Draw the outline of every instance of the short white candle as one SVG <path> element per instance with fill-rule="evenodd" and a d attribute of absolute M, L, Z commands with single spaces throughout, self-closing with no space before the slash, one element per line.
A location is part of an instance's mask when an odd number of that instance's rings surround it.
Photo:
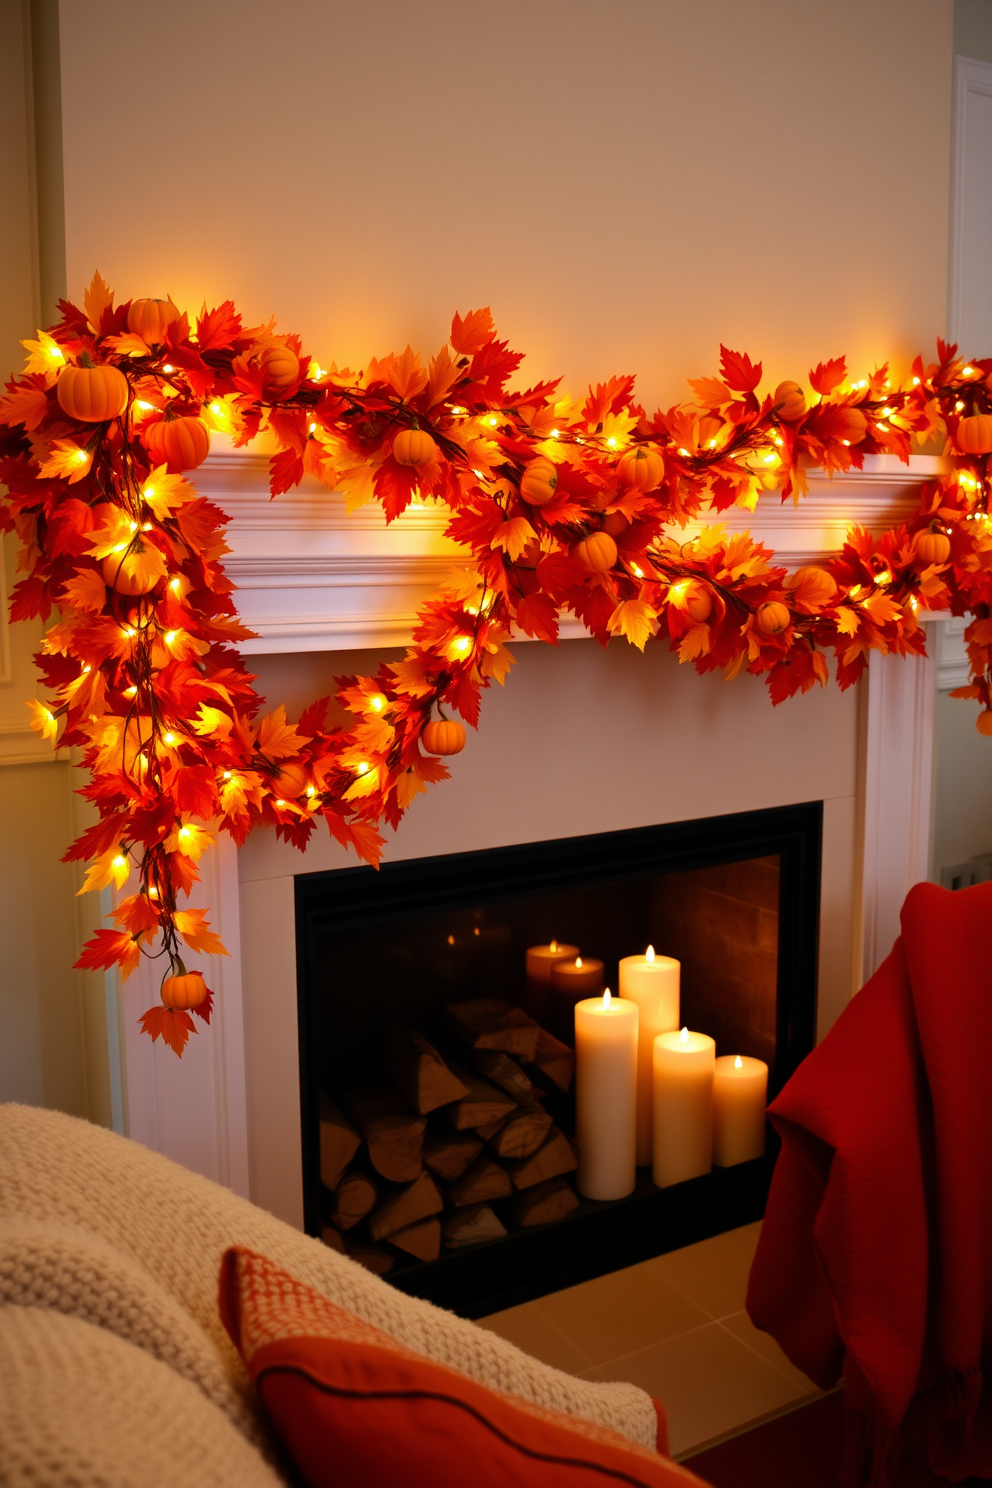
<path fill-rule="evenodd" d="M 713 1163 L 721 1167 L 732 1166 L 761 1156 L 765 1149 L 766 1114 L 768 1065 L 757 1058 L 726 1055 L 715 1060 L 714 1094 Z"/>
<path fill-rule="evenodd" d="M 713 1131 L 713 1089 L 715 1058 L 715 1043 L 712 1037 L 683 1028 L 680 1032 L 663 1033 L 654 1039 L 654 1128 L 653 1171 L 654 1183 L 663 1188 L 709 1172 L 712 1165 Z"/>
<path fill-rule="evenodd" d="M 635 1003 L 612 997 L 608 988 L 601 997 L 585 999 L 575 1006 L 576 1065 L 576 1134 L 578 1149 L 577 1189 L 586 1197 L 598 1200 L 613 1200 L 625 1197 L 635 1187 L 636 1079 L 638 1009 Z"/>
<path fill-rule="evenodd" d="M 652 1162 L 653 1140 L 653 1045 L 656 1035 L 679 1029 L 680 993 L 680 962 L 674 958 L 656 955 L 653 946 L 649 946 L 645 954 L 623 957 L 619 963 L 619 991 L 621 997 L 637 1003 L 639 1011 L 637 1097 L 637 1165 L 648 1165 Z"/>

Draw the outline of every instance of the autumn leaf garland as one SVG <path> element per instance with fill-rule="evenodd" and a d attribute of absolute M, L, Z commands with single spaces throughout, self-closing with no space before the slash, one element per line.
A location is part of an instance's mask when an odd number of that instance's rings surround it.
<path fill-rule="evenodd" d="M 859 679 L 871 651 L 922 654 L 924 610 L 967 612 L 972 683 L 958 692 L 980 702 L 979 728 L 992 734 L 992 531 L 987 512 L 992 360 L 965 362 L 944 342 L 933 365 L 916 360 L 907 386 L 893 386 L 886 367 L 853 382 L 841 357 L 810 372 L 811 397 L 795 382 L 760 397 L 762 365 L 722 347 L 719 375 L 693 381 L 694 402 L 649 415 L 635 401 L 632 377 L 609 378 L 579 403 L 560 395 L 558 382 L 510 391 L 521 357 L 498 339 L 488 309 L 453 318 L 450 340 L 425 367 L 410 348 L 355 372 L 316 364 L 297 337 L 245 326 L 230 301 L 191 320 L 169 301 L 115 302 L 98 275 L 80 307 L 63 302 L 61 322 L 27 343 L 27 367 L 0 398 L 0 524 L 20 540 L 22 577 L 11 598 L 12 619 L 59 612 L 36 659 L 51 701 L 32 703 L 33 728 L 82 754 L 98 819 L 66 854 L 88 864 L 85 889 L 135 884 L 77 964 L 132 972 L 143 954 L 160 954 L 167 973 L 180 965 L 180 947 L 222 953 L 203 911 L 179 908 L 198 880 L 197 862 L 218 829 L 241 841 L 262 821 L 302 849 L 321 818 L 337 841 L 377 864 L 383 820 L 395 826 L 416 795 L 448 770 L 421 747 L 424 729 L 442 703 L 477 725 L 482 688 L 506 678 L 513 631 L 556 643 L 561 613 L 573 612 L 602 644 L 619 635 L 640 648 L 659 636 L 699 670 L 764 674 L 774 703 L 828 680 L 830 653 L 842 688 Z M 350 510 L 376 499 L 393 521 L 417 498 L 449 509 L 448 533 L 471 557 L 473 577 L 428 599 L 405 657 L 370 677 L 340 678 L 337 701 L 347 723 L 329 722 L 326 698 L 291 723 L 281 707 L 266 715 L 236 647 L 249 633 L 239 623 L 223 564 L 225 516 L 186 477 L 208 448 L 204 429 L 223 430 L 243 446 L 264 428 L 279 445 L 269 464 L 274 496 L 312 475 L 345 495 Z M 914 517 L 876 539 L 855 526 L 840 554 L 789 574 L 760 543 L 712 523 L 687 536 L 686 525 L 738 505 L 751 510 L 763 489 L 801 499 L 809 468 L 859 468 L 867 452 L 908 456 L 913 442 L 938 436 L 946 442 L 947 474 L 925 486 Z M 91 373 L 127 381 L 121 416 L 90 419 L 74 400 Z M 143 1027 L 181 1053 L 194 1023 L 186 1011 L 160 1006 L 144 1015 Z M 59 382 L 73 368 L 73 398 Z M 209 1020 L 210 994 L 194 1012 Z"/>

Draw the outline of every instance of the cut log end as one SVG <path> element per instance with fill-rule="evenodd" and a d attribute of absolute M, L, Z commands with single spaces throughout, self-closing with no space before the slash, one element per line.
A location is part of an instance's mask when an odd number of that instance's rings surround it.
<path fill-rule="evenodd" d="M 443 1219 L 443 1235 L 445 1248 L 456 1249 L 505 1238 L 507 1230 L 493 1210 L 486 1203 L 479 1203 L 445 1215 Z"/>
<path fill-rule="evenodd" d="M 441 1241 L 441 1221 L 437 1216 L 432 1216 L 394 1233 L 389 1236 L 389 1244 L 423 1262 L 436 1261 L 440 1253 Z"/>
<path fill-rule="evenodd" d="M 468 1089 L 454 1074 L 434 1047 L 419 1033 L 398 1026 L 393 1029 L 386 1047 L 386 1063 L 398 1086 L 412 1106 L 421 1116 L 468 1094 Z"/>
<path fill-rule="evenodd" d="M 471 1049 L 498 1050 L 532 1060 L 536 1050 L 539 1031 L 538 1025 L 520 1008 L 501 999 L 478 999 L 449 1005 L 446 1012 L 450 1025 L 461 1042 Z"/>
<path fill-rule="evenodd" d="M 562 1177 L 556 1177 L 516 1194 L 510 1209 L 511 1215 L 515 1223 L 524 1228 L 556 1222 L 566 1218 L 577 1210 L 579 1203 L 576 1193 Z"/>

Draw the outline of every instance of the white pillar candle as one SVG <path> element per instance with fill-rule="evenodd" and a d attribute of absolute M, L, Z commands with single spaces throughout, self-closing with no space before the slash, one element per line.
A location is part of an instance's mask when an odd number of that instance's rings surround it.
<path fill-rule="evenodd" d="M 715 1061 L 714 1096 L 713 1163 L 722 1168 L 758 1158 L 764 1153 L 768 1070 L 767 1064 L 755 1057 L 723 1055 Z"/>
<path fill-rule="evenodd" d="M 623 957 L 619 963 L 619 997 L 637 1003 L 639 1011 L 637 1095 L 637 1165 L 648 1165 L 652 1162 L 653 1140 L 653 1046 L 656 1035 L 679 1029 L 680 991 L 680 962 L 674 958 L 656 955 L 653 946 L 649 946 L 645 954 Z"/>
<path fill-rule="evenodd" d="M 635 1003 L 612 997 L 608 988 L 601 998 L 588 998 L 575 1005 L 576 1067 L 576 1134 L 578 1149 L 577 1189 L 586 1197 L 598 1200 L 618 1200 L 632 1192 L 636 1181 L 635 1149 L 636 1131 L 636 1076 L 638 1009 Z"/>
<path fill-rule="evenodd" d="M 653 1171 L 654 1183 L 663 1188 L 709 1172 L 712 1165 L 713 1135 L 713 1090 L 716 1042 L 710 1037 L 684 1028 L 679 1032 L 664 1033 L 655 1038 L 653 1052 L 654 1082 L 654 1120 Z"/>

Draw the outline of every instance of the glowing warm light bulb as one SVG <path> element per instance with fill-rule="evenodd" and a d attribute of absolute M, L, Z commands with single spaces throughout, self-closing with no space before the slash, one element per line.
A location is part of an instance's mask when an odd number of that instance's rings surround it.
<path fill-rule="evenodd" d="M 174 644 L 180 632 L 176 630 L 172 630 L 164 634 L 165 644 L 170 647 Z"/>
<path fill-rule="evenodd" d="M 687 1026 L 686 1026 L 681 1029 L 680 1036 L 680 1040 L 682 1044 L 688 1044 L 689 1040 L 689 1034 Z"/>
<path fill-rule="evenodd" d="M 215 402 L 210 405 L 210 412 L 215 416 L 221 415 L 223 411 L 222 404 Z"/>
<path fill-rule="evenodd" d="M 370 767 L 367 761 L 358 761 L 356 768 L 356 773 L 363 775 L 367 773 Z"/>
<path fill-rule="evenodd" d="M 277 808 L 282 808 L 286 807 L 287 803 L 284 799 L 278 798 L 280 799 L 276 799 L 274 803 Z"/>
<path fill-rule="evenodd" d="M 318 426 L 316 422 L 310 422 L 308 426 L 309 433 L 312 434 L 316 432 Z"/>
<path fill-rule="evenodd" d="M 152 411 L 154 405 L 142 400 L 137 400 L 137 407 L 143 411 Z"/>
<path fill-rule="evenodd" d="M 607 438 L 606 443 L 609 448 L 613 449 L 617 449 L 617 442 L 615 438 L 611 436 L 612 437 Z"/>
<path fill-rule="evenodd" d="M 92 664 L 85 664 L 82 668 L 82 672 L 85 674 L 92 672 Z"/>
<path fill-rule="evenodd" d="M 66 359 L 62 351 L 56 345 L 49 345 L 46 349 L 48 357 L 56 364 L 64 363 Z"/>
<path fill-rule="evenodd" d="M 386 706 L 387 700 L 382 694 L 373 694 L 369 700 L 370 706 L 374 712 L 381 713 Z"/>
<path fill-rule="evenodd" d="M 174 592 L 178 592 L 181 588 L 182 582 L 179 577 L 175 577 L 169 581 L 169 588 Z"/>
<path fill-rule="evenodd" d="M 959 400 L 955 402 L 955 411 L 959 412 L 964 409 L 965 405 L 963 401 Z"/>
<path fill-rule="evenodd" d="M 656 958 L 656 954 L 653 945 L 648 945 L 645 955 L 646 961 L 650 963 L 654 962 Z"/>
<path fill-rule="evenodd" d="M 557 428 L 553 428 L 550 433 L 550 438 L 554 440 L 558 440 L 560 436 L 559 435 L 559 431 Z"/>
<path fill-rule="evenodd" d="M 605 1010 L 609 1008 L 612 1000 L 612 995 L 610 989 L 606 988 L 603 993 L 602 1006 Z"/>
<path fill-rule="evenodd" d="M 473 928 L 473 934 L 475 937 L 479 937 L 481 933 L 480 928 L 477 926 Z"/>
<path fill-rule="evenodd" d="M 173 732 L 169 731 L 163 735 L 163 742 L 168 746 L 173 746 L 177 741 L 177 737 Z"/>
<path fill-rule="evenodd" d="M 126 859 L 122 854 L 118 854 L 112 861 L 112 866 L 116 868 L 120 868 L 126 865 Z"/>
<path fill-rule="evenodd" d="M 311 784 L 306 786 L 306 794 L 308 798 L 312 798 L 316 796 L 317 792 L 315 787 Z"/>
<path fill-rule="evenodd" d="M 178 835 L 182 839 L 187 839 L 191 834 L 191 830 L 189 826 L 185 825 L 179 829 Z"/>
<path fill-rule="evenodd" d="M 170 364 L 165 364 L 163 367 L 163 371 L 168 374 L 174 372 L 175 368 Z"/>
<path fill-rule="evenodd" d="M 232 777 L 232 772 L 228 770 L 222 771 L 222 779 L 226 780 L 230 780 Z"/>
<path fill-rule="evenodd" d="M 890 571 L 886 569 L 879 572 L 876 576 L 876 581 L 879 586 L 883 587 L 891 583 L 893 577 Z"/>
<path fill-rule="evenodd" d="M 735 1057 L 733 1068 L 737 1069 L 742 1069 L 743 1065 L 741 1057 L 739 1055 Z"/>
<path fill-rule="evenodd" d="M 642 578 L 644 572 L 638 564 L 631 562 L 630 565 L 631 572 L 638 578 Z"/>
<path fill-rule="evenodd" d="M 455 638 L 451 644 L 451 649 L 457 653 L 464 655 L 472 649 L 472 638 L 468 636 L 463 635 Z"/>
<path fill-rule="evenodd" d="M 159 898 L 157 887 L 151 886 L 148 890 L 148 897 L 153 900 Z"/>
<path fill-rule="evenodd" d="M 969 365 L 963 368 L 963 376 L 972 376 L 976 375 L 976 369 Z"/>
<path fill-rule="evenodd" d="M 497 417 L 493 416 L 487 420 L 488 424 L 492 427 L 497 427 L 499 421 Z"/>
<path fill-rule="evenodd" d="M 130 698 L 136 696 L 137 692 L 137 687 L 133 685 L 124 690 L 123 695 Z"/>
<path fill-rule="evenodd" d="M 679 456 L 687 457 L 689 456 L 689 452 L 686 448 L 679 447 L 678 452 Z"/>

